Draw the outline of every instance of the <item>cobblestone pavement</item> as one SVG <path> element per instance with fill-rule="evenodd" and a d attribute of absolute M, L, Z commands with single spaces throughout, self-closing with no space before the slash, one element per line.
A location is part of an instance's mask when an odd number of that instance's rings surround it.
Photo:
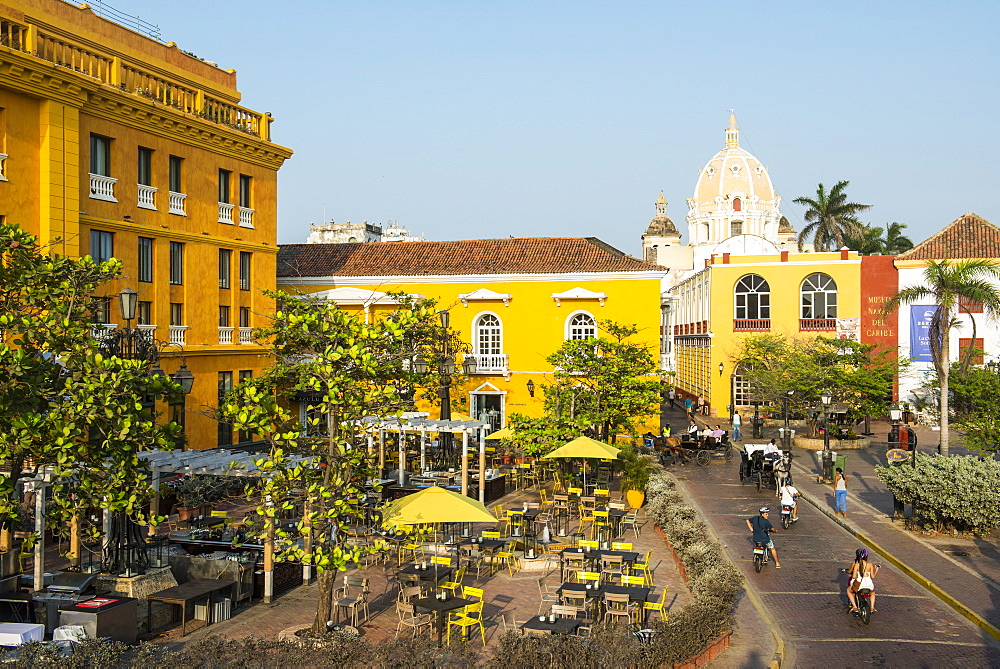
<path fill-rule="evenodd" d="M 743 519 L 755 515 L 761 505 L 776 507 L 775 493 L 739 483 L 737 458 L 728 463 L 716 459 L 707 467 L 688 466 L 672 468 L 686 493 L 691 497 L 748 580 L 748 587 L 756 593 L 782 633 L 785 647 L 784 666 L 872 666 L 925 667 L 1000 666 L 1000 651 L 992 638 L 886 562 L 883 556 L 873 553 L 873 560 L 885 565 L 878 578 L 878 610 L 868 627 L 847 613 L 846 577 L 837 570 L 850 564 L 860 541 L 814 505 L 802 503 L 799 509 L 800 522 L 785 531 L 779 527 L 774 539 L 784 568 L 777 571 L 771 563 L 759 574 L 754 572 L 750 556 L 751 542 Z M 996 614 L 995 591 L 930 546 L 893 526 L 885 512 L 872 507 L 869 513 L 861 512 L 868 499 L 891 510 L 891 497 L 880 485 L 872 470 L 881 448 L 849 454 L 846 471 L 855 477 L 847 527 L 858 531 L 860 526 L 891 553 L 904 553 L 911 566 L 946 589 Z M 814 467 L 809 456 L 797 460 L 796 485 L 821 507 L 828 505 L 832 513 L 831 487 L 808 482 L 807 472 Z M 744 648 L 721 661 L 727 666 L 759 666 Z M 760 635 L 761 649 L 773 646 L 769 636 Z M 734 665 L 738 654 L 747 662 Z M 764 650 L 756 655 L 757 661 L 768 653 Z M 738 611 L 741 621 L 747 613 Z"/>

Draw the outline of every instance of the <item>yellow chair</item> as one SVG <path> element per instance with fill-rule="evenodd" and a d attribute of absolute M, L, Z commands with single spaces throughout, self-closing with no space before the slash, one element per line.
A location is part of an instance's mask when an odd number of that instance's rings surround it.
<path fill-rule="evenodd" d="M 481 534 L 482 538 L 487 539 L 495 539 L 499 540 L 501 537 L 501 533 L 497 531 L 483 531 Z"/>
<path fill-rule="evenodd" d="M 500 569 L 502 569 L 504 564 L 506 565 L 511 576 L 513 576 L 515 572 L 520 571 L 521 567 L 520 562 L 513 551 L 499 551 L 495 554 L 500 563 Z"/>
<path fill-rule="evenodd" d="M 589 548 L 596 551 L 599 547 L 599 542 L 592 540 L 578 540 L 578 547 L 586 549 Z"/>
<path fill-rule="evenodd" d="M 525 530 L 524 511 L 520 509 L 515 510 L 510 510 L 508 513 L 508 535 L 512 536 L 517 535 L 523 535 Z"/>
<path fill-rule="evenodd" d="M 578 582 L 586 584 L 587 582 L 591 582 L 596 587 L 600 587 L 601 574 L 597 572 L 582 571 L 577 573 Z"/>
<path fill-rule="evenodd" d="M 483 589 L 469 586 L 462 586 L 462 594 L 464 598 L 476 597 L 481 601 L 483 597 L 484 593 Z"/>
<path fill-rule="evenodd" d="M 585 524 L 589 522 L 592 525 L 595 519 L 592 509 L 588 509 L 582 504 L 578 504 L 579 528 L 579 532 L 583 534 Z"/>
<path fill-rule="evenodd" d="M 631 571 L 642 573 L 648 584 L 652 586 L 653 582 L 651 559 L 652 550 L 650 549 L 644 556 L 643 562 L 637 562 L 632 565 Z"/>
<path fill-rule="evenodd" d="M 629 542 L 612 542 L 612 550 L 621 551 L 626 551 L 631 552 L 633 549 L 633 543 Z"/>
<path fill-rule="evenodd" d="M 452 566 L 452 561 L 450 557 L 444 556 L 433 556 L 431 559 L 431 564 L 433 564 L 450 567 Z"/>
<path fill-rule="evenodd" d="M 665 602 L 668 586 L 665 586 L 657 602 L 643 602 L 643 607 L 644 611 L 657 611 L 660 613 L 662 621 L 667 621 L 668 618 L 664 610 Z"/>
<path fill-rule="evenodd" d="M 451 642 L 451 638 L 452 626 L 458 626 L 462 631 L 463 639 L 467 639 L 468 634 L 467 629 L 477 625 L 480 627 L 481 636 L 484 646 L 486 645 L 485 634 L 482 611 L 484 603 L 480 601 L 474 604 L 464 607 L 461 613 L 450 615 L 447 627 L 448 646 Z"/>
<path fill-rule="evenodd" d="M 601 496 L 610 498 L 610 490 L 603 488 L 595 488 L 594 493 L 594 497 L 601 497 Z"/>
<path fill-rule="evenodd" d="M 571 495 L 575 494 L 578 495 L 582 495 L 584 490 L 580 487 L 570 487 L 567 492 Z"/>
<path fill-rule="evenodd" d="M 467 567 L 463 566 L 459 570 L 456 575 L 454 581 L 448 581 L 441 583 L 438 587 L 448 590 L 455 594 L 458 589 L 463 587 L 462 581 L 463 581 L 466 573 Z"/>
<path fill-rule="evenodd" d="M 625 586 L 645 586 L 645 579 L 643 576 L 623 575 L 621 578 L 622 583 L 621 584 Z"/>
<path fill-rule="evenodd" d="M 611 526 L 610 524 L 609 511 L 596 510 L 591 513 L 593 519 L 591 524 L 590 533 L 592 540 L 602 540 L 605 536 L 605 531 L 609 531 Z"/>
<path fill-rule="evenodd" d="M 554 504 L 554 500 L 548 500 L 546 491 L 544 488 L 539 491 L 540 497 L 540 507 L 543 511 L 551 509 Z"/>
<path fill-rule="evenodd" d="M 398 551 L 398 566 L 402 564 L 405 551 L 406 552 L 411 552 L 413 561 L 417 561 L 417 553 L 419 552 L 421 556 L 425 556 L 425 550 L 423 544 L 415 541 L 412 541 L 400 544 Z"/>

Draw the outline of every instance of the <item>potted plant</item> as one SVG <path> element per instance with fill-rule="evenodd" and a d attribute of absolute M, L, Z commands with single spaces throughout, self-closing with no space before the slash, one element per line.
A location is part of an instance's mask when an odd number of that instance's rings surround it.
<path fill-rule="evenodd" d="M 622 490 L 626 491 L 625 497 L 630 507 L 634 509 L 640 508 L 644 502 L 646 489 L 650 476 L 658 470 L 650 456 L 640 455 L 632 447 L 624 447 L 619 454 L 619 459 L 622 463 L 621 486 Z"/>

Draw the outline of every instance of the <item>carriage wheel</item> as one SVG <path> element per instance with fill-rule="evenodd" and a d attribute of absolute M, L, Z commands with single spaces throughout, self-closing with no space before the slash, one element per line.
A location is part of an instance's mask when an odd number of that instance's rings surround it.
<path fill-rule="evenodd" d="M 762 485 L 763 479 L 762 472 L 757 471 L 756 476 L 756 484 L 757 492 L 760 492 Z"/>
<path fill-rule="evenodd" d="M 711 455 L 709 450 L 698 450 L 696 458 L 697 464 L 701 466 L 705 466 L 709 464 Z"/>
<path fill-rule="evenodd" d="M 725 460 L 728 461 L 732 459 L 733 455 L 733 449 L 731 445 L 727 444 L 724 454 Z"/>

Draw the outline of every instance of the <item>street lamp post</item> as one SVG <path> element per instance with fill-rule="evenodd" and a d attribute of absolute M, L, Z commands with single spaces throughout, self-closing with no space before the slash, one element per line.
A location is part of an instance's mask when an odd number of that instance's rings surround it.
<path fill-rule="evenodd" d="M 791 447 L 791 434 L 789 430 L 789 405 L 791 398 L 794 394 L 795 390 L 788 390 L 782 397 L 783 404 L 784 422 L 783 428 L 781 431 L 781 436 L 783 447 L 786 451 Z"/>
<path fill-rule="evenodd" d="M 829 426 L 828 417 L 829 407 L 832 401 L 832 397 L 829 392 L 824 392 L 821 396 L 821 402 L 823 406 L 823 421 L 824 443 L 823 455 L 822 459 L 823 463 L 823 471 L 824 479 L 828 481 L 832 480 L 833 470 L 832 457 L 830 449 Z"/>
<path fill-rule="evenodd" d="M 153 376 L 167 376 L 159 366 L 160 346 L 149 330 L 131 327 L 131 322 L 136 318 L 137 292 L 126 287 L 118 296 L 124 327 L 105 334 L 100 341 L 100 347 L 106 354 L 120 358 L 144 362 L 150 367 L 149 374 Z M 134 576 L 144 573 L 148 565 L 147 547 L 141 528 L 131 515 L 122 510 L 116 510 L 111 516 L 102 555 L 103 571 L 125 576 Z M 184 364 L 172 378 L 181 386 L 183 395 L 190 393 L 194 377 Z M 145 397 L 142 403 L 143 409 L 154 412 L 155 402 L 151 397 Z M 133 466 L 130 456 L 128 467 Z M 182 396 L 182 416 L 184 403 Z"/>
<path fill-rule="evenodd" d="M 419 374 L 426 374 L 431 371 L 438 372 L 440 379 L 438 394 L 440 401 L 440 420 L 451 420 L 450 391 L 452 383 L 452 375 L 456 372 L 455 359 L 451 351 L 450 335 L 448 331 L 450 323 L 450 313 L 445 310 L 438 313 L 443 331 L 433 337 L 440 348 L 432 353 L 431 359 L 434 363 L 433 367 L 429 365 L 426 359 L 418 358 L 414 361 L 414 371 Z M 452 453 L 452 433 L 445 432 L 441 434 L 441 451 L 450 457 Z M 466 355 L 463 360 L 462 365 L 463 372 L 467 375 L 474 374 L 477 368 L 476 359 L 472 356 Z"/>

